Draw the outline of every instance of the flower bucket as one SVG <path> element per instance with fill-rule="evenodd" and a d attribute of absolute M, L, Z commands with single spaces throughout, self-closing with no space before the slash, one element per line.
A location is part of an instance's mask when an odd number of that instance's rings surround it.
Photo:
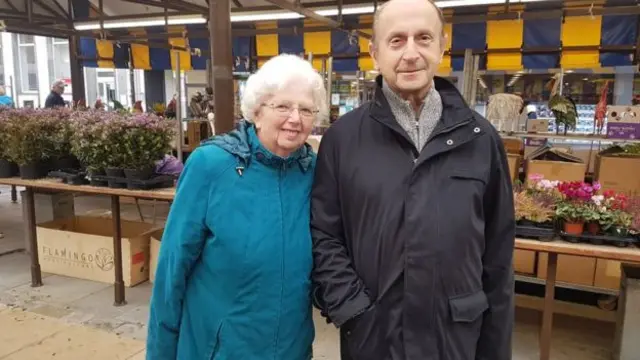
<path fill-rule="evenodd" d="M 34 162 L 27 164 L 19 166 L 19 173 L 21 178 L 24 179 L 32 180 L 36 179 L 45 178 L 48 172 L 48 167 L 45 162 L 39 161 L 41 162 Z"/>
<path fill-rule="evenodd" d="M 587 229 L 587 230 L 590 234 L 595 235 L 599 234 L 600 230 L 600 224 L 596 222 L 590 222 L 586 225 Z"/>
<path fill-rule="evenodd" d="M 565 222 L 564 225 L 564 232 L 568 234 L 577 235 L 581 235 L 584 231 L 584 223 L 580 222 Z"/>
<path fill-rule="evenodd" d="M 135 180 L 148 180 L 152 177 L 153 177 L 155 171 L 154 167 L 146 167 L 148 168 L 140 169 L 124 169 L 124 173 L 126 178 L 128 179 Z"/>
<path fill-rule="evenodd" d="M 3 159 L 0 159 L 0 178 L 9 178 L 18 175 L 18 168 L 16 164 L 7 160 Z"/>

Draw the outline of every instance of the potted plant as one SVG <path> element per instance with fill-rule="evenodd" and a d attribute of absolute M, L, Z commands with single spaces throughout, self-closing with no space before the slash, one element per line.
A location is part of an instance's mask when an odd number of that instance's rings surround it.
<path fill-rule="evenodd" d="M 549 227 L 547 225 L 552 221 L 554 213 L 553 209 L 550 208 L 537 199 L 532 195 L 525 192 L 519 192 L 514 195 L 515 208 L 516 222 L 520 225 L 540 227 Z"/>
<path fill-rule="evenodd" d="M 71 139 L 73 135 L 73 128 L 71 122 L 71 110 L 64 108 L 43 110 L 43 115 L 51 118 L 52 126 L 52 136 L 53 144 L 51 158 L 51 168 L 54 170 L 62 170 L 67 171 L 79 169 L 78 159 L 73 155 L 72 150 Z"/>
<path fill-rule="evenodd" d="M 86 170 L 88 176 L 94 185 L 105 185 L 99 182 L 95 182 L 93 178 L 95 176 L 105 175 L 105 170 L 109 153 L 108 142 L 106 138 L 106 120 L 111 114 L 107 112 L 92 110 L 86 111 L 77 111 L 73 113 L 70 123 L 72 131 L 72 135 L 70 140 L 72 153 L 79 161 Z"/>
<path fill-rule="evenodd" d="M 48 161 L 53 153 L 55 139 L 53 135 L 55 125 L 52 119 L 46 116 L 42 110 L 38 110 L 24 108 L 10 111 L 7 118 L 6 129 L 8 141 L 6 149 L 6 153 L 10 159 L 16 163 L 19 167 L 20 176 L 25 179 L 35 179 L 47 176 L 49 166 Z"/>
<path fill-rule="evenodd" d="M 125 176 L 130 179 L 141 180 L 149 180 L 155 173 L 155 166 L 157 161 L 162 159 L 171 149 L 171 144 L 174 134 L 173 123 L 165 119 L 154 114 L 137 114 L 127 119 L 129 120 L 122 137 L 121 141 L 123 152 L 123 164 Z"/>
<path fill-rule="evenodd" d="M 597 182 L 592 185 L 582 182 L 563 182 L 558 184 L 557 188 L 562 197 L 556 207 L 556 214 L 557 218 L 563 221 L 563 228 L 565 233 L 573 235 L 581 235 L 584 231 L 585 223 L 589 214 L 589 208 L 592 198 L 601 187 Z"/>
<path fill-rule="evenodd" d="M 120 178 L 124 178 L 124 165 L 126 153 L 128 151 L 125 139 L 125 135 L 127 124 L 127 119 L 128 115 L 118 112 L 109 114 L 112 115 L 103 119 L 103 130 L 102 137 L 104 141 L 104 145 L 106 149 L 105 166 L 106 175 L 111 177 Z"/>
<path fill-rule="evenodd" d="M 604 192 L 602 199 L 598 199 L 602 211 L 599 223 L 602 230 L 605 234 L 616 237 L 626 237 L 628 236 L 633 224 L 634 216 L 630 211 L 629 201 L 626 195 L 609 190 Z"/>
<path fill-rule="evenodd" d="M 6 108 L 0 107 L 0 178 L 7 178 L 12 177 L 18 175 L 18 167 L 14 162 L 10 160 L 7 151 L 9 144 L 9 132 L 8 128 L 7 116 L 10 112 Z"/>

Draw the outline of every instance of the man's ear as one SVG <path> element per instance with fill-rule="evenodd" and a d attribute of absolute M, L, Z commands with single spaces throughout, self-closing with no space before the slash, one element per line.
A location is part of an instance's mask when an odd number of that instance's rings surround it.
<path fill-rule="evenodd" d="M 443 61 L 443 59 L 444 53 L 446 49 L 446 45 L 448 41 L 448 35 L 449 34 L 445 33 L 441 36 L 440 46 L 441 48 L 441 52 L 439 64 Z"/>
<path fill-rule="evenodd" d="M 379 70 L 378 66 L 377 57 L 377 49 L 373 41 L 371 39 L 369 42 L 369 53 L 373 61 L 375 70 Z"/>

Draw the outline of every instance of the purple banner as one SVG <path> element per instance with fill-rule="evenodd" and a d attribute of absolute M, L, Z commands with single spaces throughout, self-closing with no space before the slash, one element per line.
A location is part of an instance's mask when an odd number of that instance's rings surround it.
<path fill-rule="evenodd" d="M 640 123 L 611 123 L 607 123 L 607 137 L 613 139 L 624 139 L 628 140 L 635 139 L 640 139 Z"/>

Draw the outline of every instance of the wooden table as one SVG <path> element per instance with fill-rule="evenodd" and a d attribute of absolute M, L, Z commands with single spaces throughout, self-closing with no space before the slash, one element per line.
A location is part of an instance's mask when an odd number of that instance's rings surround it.
<path fill-rule="evenodd" d="M 122 260 L 120 216 L 120 206 L 119 197 L 123 196 L 143 199 L 172 201 L 175 195 L 175 188 L 147 191 L 142 191 L 102 187 L 70 185 L 61 183 L 56 180 L 47 179 L 39 180 L 24 180 L 17 178 L 0 179 L 0 184 L 26 187 L 25 201 L 28 230 L 28 237 L 31 247 L 31 264 L 32 286 L 42 286 L 41 274 L 38 255 L 34 198 L 32 189 L 43 189 L 102 195 L 110 195 L 112 208 L 115 275 L 114 293 L 116 306 L 126 304 L 122 267 Z M 583 244 L 575 244 L 562 241 L 543 242 L 534 240 L 516 239 L 515 244 L 516 249 L 548 253 L 547 275 L 540 338 L 540 360 L 550 360 L 550 350 L 557 267 L 557 255 L 569 255 L 589 257 L 606 260 L 615 260 L 625 262 L 640 262 L 640 248 L 635 247 L 621 248 L 610 246 Z"/>
<path fill-rule="evenodd" d="M 125 295 L 125 289 L 123 277 L 122 250 L 120 206 L 120 196 L 140 199 L 172 201 L 175 195 L 175 188 L 160 189 L 148 191 L 138 190 L 118 189 L 85 185 L 71 185 L 62 183 L 58 180 L 49 179 L 31 180 L 25 180 L 18 178 L 0 178 L 0 184 L 25 187 L 24 205 L 26 210 L 27 235 L 31 250 L 31 287 L 43 286 L 38 254 L 38 246 L 36 226 L 34 195 L 33 189 L 52 190 L 99 195 L 109 195 L 111 199 L 111 205 L 113 229 L 114 263 L 115 278 L 114 287 L 114 305 L 119 306 L 126 304 Z"/>
<path fill-rule="evenodd" d="M 555 291 L 557 268 L 557 259 L 558 255 L 569 255 L 589 257 L 605 260 L 615 260 L 625 262 L 640 262 L 640 248 L 634 247 L 621 248 L 612 246 L 595 245 L 580 243 L 570 243 L 562 241 L 541 242 L 536 240 L 516 239 L 515 245 L 515 249 L 542 252 L 548 253 L 547 272 L 540 338 L 540 360 L 549 360 L 550 356 L 553 315 L 553 307 L 555 295 Z"/>

